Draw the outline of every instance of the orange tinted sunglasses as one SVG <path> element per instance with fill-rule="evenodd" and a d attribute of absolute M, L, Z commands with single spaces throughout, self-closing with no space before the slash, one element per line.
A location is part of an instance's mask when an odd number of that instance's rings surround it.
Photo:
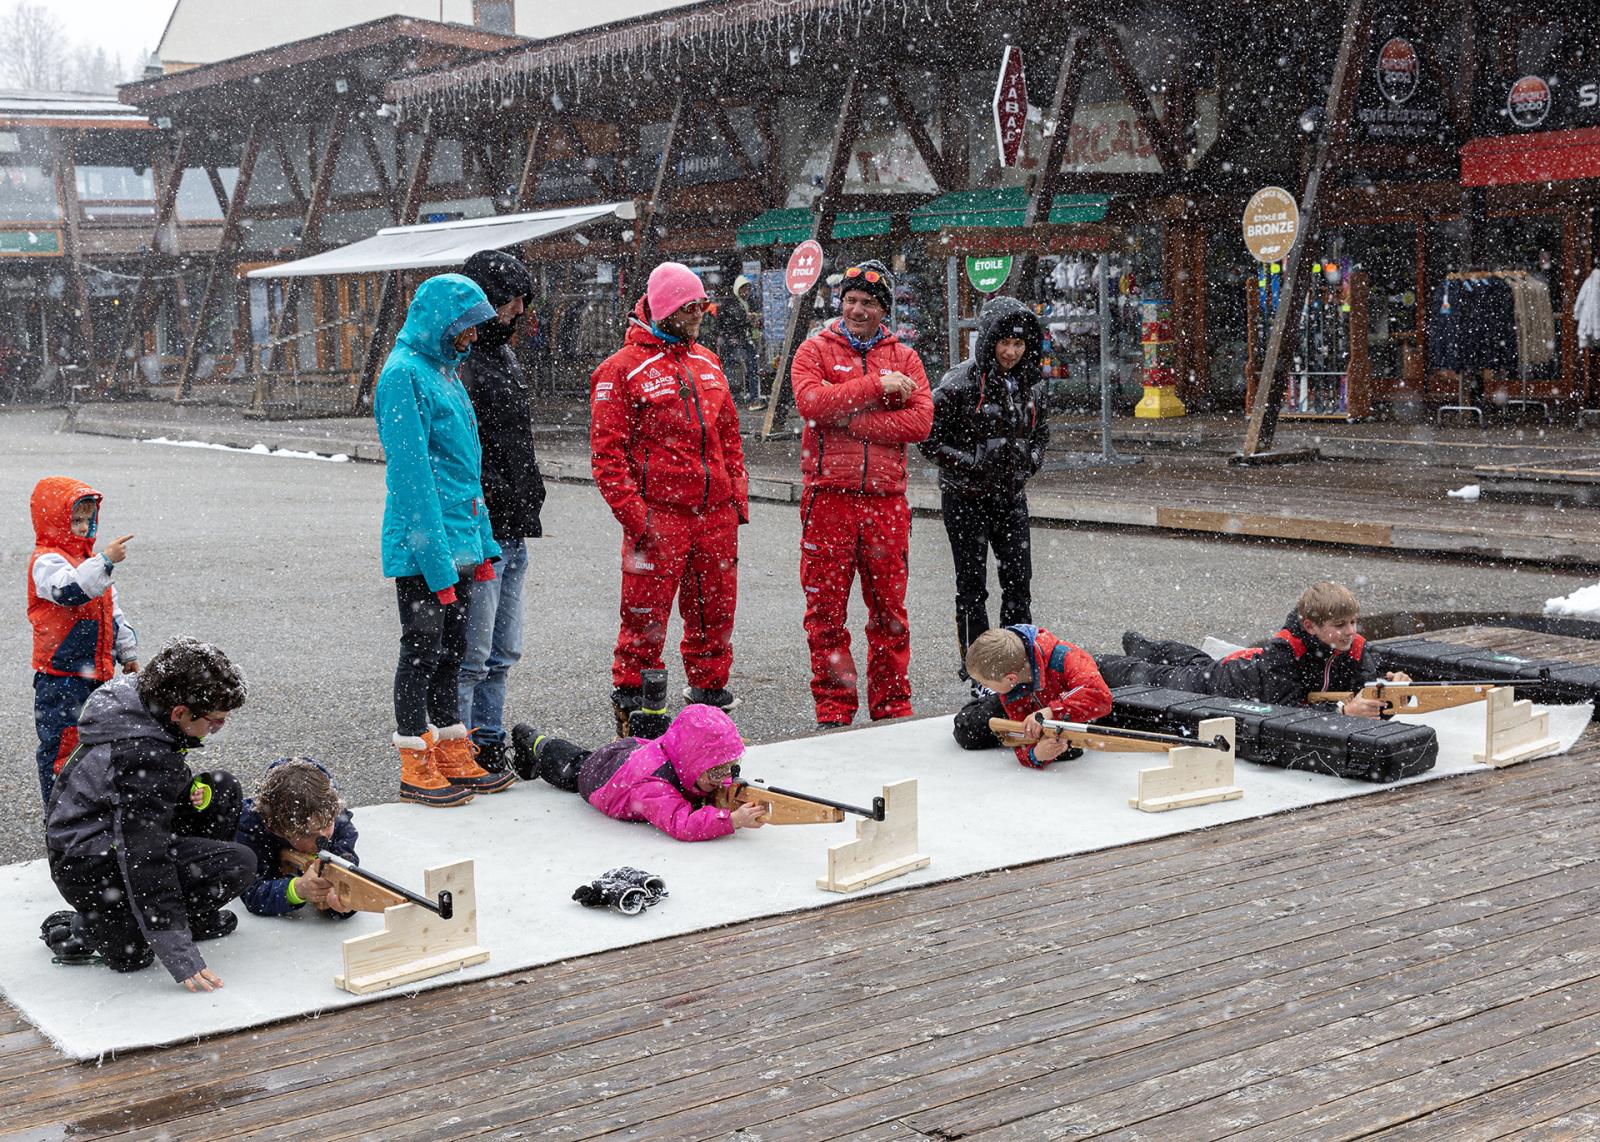
<path fill-rule="evenodd" d="M 700 300 L 688 302 L 679 307 L 679 312 L 703 312 L 710 309 L 712 304 L 709 300 Z"/>
<path fill-rule="evenodd" d="M 877 284 L 882 278 L 882 274 L 875 270 L 864 270 L 859 266 L 853 266 L 845 270 L 844 278 L 853 278 L 862 277 L 869 283 Z"/>

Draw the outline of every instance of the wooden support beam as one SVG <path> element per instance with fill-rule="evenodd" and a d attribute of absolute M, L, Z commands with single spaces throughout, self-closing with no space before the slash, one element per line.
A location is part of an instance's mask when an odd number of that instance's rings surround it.
<path fill-rule="evenodd" d="M 307 196 L 301 187 L 291 158 L 280 130 L 274 133 L 271 141 L 285 179 L 285 184 L 296 203 L 303 211 L 307 203 Z"/>
<path fill-rule="evenodd" d="M 597 166 L 593 169 L 588 169 L 587 162 L 594 157 L 577 131 L 565 116 L 556 118 L 555 122 L 580 159 L 585 161 L 585 175 L 607 198 L 615 198 L 617 191 L 615 184 L 601 176 Z"/>
<path fill-rule="evenodd" d="M 846 77 L 834 130 L 827 157 L 827 171 L 823 191 L 816 204 L 811 233 L 812 241 L 831 234 L 838 211 L 852 146 L 859 129 L 861 118 L 860 78 L 858 70 L 852 67 Z M 770 397 L 763 421 L 762 438 L 770 438 L 782 424 L 787 403 L 793 398 L 788 382 L 791 360 L 796 347 L 805 312 L 802 298 L 791 298 L 785 326 L 785 333 Z"/>
<path fill-rule="evenodd" d="M 968 140 L 968 111 L 960 95 L 961 70 L 952 65 L 941 74 L 940 85 L 942 97 L 940 115 L 940 151 L 955 189 L 965 189 L 968 183 L 970 162 Z"/>
<path fill-rule="evenodd" d="M 358 129 L 367 158 L 376 176 L 381 193 L 387 198 L 392 198 L 394 192 L 393 181 L 390 177 L 374 130 L 370 121 L 363 117 L 358 120 Z"/>
<path fill-rule="evenodd" d="M 1051 103 L 1046 112 L 1046 121 L 1055 124 L 1043 164 L 1035 176 L 1024 215 L 1023 228 L 1027 229 L 1047 219 L 1061 180 L 1061 170 L 1070 140 L 1070 126 L 1075 113 L 1091 44 L 1088 34 L 1082 27 L 1073 27 L 1069 33 L 1063 54 Z"/>
<path fill-rule="evenodd" d="M 57 128 L 49 131 L 57 184 L 58 200 L 62 206 L 64 223 L 63 232 L 65 243 L 64 254 L 71 267 L 78 316 L 81 359 L 92 368 L 94 364 L 94 332 L 87 285 L 84 275 L 80 233 L 81 210 L 76 187 L 76 159 L 77 133 Z M 139 285 L 144 286 L 146 277 L 142 274 Z"/>
<path fill-rule="evenodd" d="M 212 256 L 193 326 L 194 331 L 187 345 L 174 400 L 185 400 L 191 389 L 214 308 L 224 290 L 232 291 L 233 286 L 232 263 L 234 254 L 242 243 L 240 222 L 267 129 L 258 118 L 247 131 L 233 194 L 225 197 L 224 221 L 216 250 Z M 214 184 L 214 189 L 220 186 L 220 176 Z"/>
<path fill-rule="evenodd" d="M 339 106 L 327 126 L 312 174 L 312 184 L 301 225 L 299 256 L 304 257 L 317 252 L 321 225 L 335 170 L 352 113 L 349 106 Z M 259 354 L 252 354 L 252 364 L 256 367 L 257 381 L 251 407 L 258 411 L 265 409 L 271 373 L 279 358 L 282 340 L 291 322 L 296 320 L 302 277 L 291 277 L 285 289 L 284 303 L 272 328 L 267 348 L 265 367 L 261 366 Z"/>
<path fill-rule="evenodd" d="M 889 71 L 884 74 L 884 82 L 888 95 L 896 110 L 897 115 L 941 192 L 948 192 L 956 188 L 951 177 L 944 157 L 927 132 L 917 111 L 894 73 Z"/>
<path fill-rule="evenodd" d="M 545 135 L 548 127 L 548 118 L 541 116 L 525 134 L 525 146 L 520 170 L 516 186 L 516 210 L 521 211 L 530 211 L 538 187 Z"/>
<path fill-rule="evenodd" d="M 369 409 L 377 380 L 388 351 L 388 343 L 398 324 L 400 282 L 396 271 L 382 274 L 376 310 L 363 355 L 355 404 L 358 410 Z M 403 197 L 397 205 L 396 225 L 406 225 L 415 221 L 426 189 L 437 140 L 430 113 L 423 118 L 419 142 L 407 172 Z"/>
<path fill-rule="evenodd" d="M 188 133 L 180 130 L 174 136 L 166 157 L 165 165 L 174 174 L 163 180 L 157 194 L 156 212 L 150 249 L 119 331 L 117 344 L 107 368 L 99 371 L 94 390 L 97 395 L 104 393 L 115 383 L 125 365 L 139 356 L 132 350 L 134 339 L 142 335 L 150 306 L 151 279 L 162 263 L 159 254 L 170 246 L 169 228 L 184 168 L 188 144 Z M 76 218 L 78 212 L 74 209 L 68 217 Z"/>
<path fill-rule="evenodd" d="M 1152 100 L 1127 55 L 1115 26 L 1107 18 L 1096 19 L 1096 36 L 1112 74 L 1152 143 L 1163 171 L 1170 174 L 1182 173 L 1182 159 L 1169 128 L 1169 122 L 1157 116 Z"/>
<path fill-rule="evenodd" d="M 1289 374 L 1279 367 L 1285 356 L 1284 348 L 1309 292 L 1309 274 L 1301 270 L 1305 252 L 1317 241 L 1321 206 L 1320 185 L 1329 165 L 1330 149 L 1344 143 L 1363 55 L 1372 19 L 1372 0 L 1350 0 L 1333 77 L 1326 100 L 1324 119 L 1300 203 L 1300 231 L 1283 264 L 1279 300 L 1266 342 L 1255 399 L 1241 451 L 1235 460 L 1247 463 L 1270 451 Z"/>
<path fill-rule="evenodd" d="M 682 138 L 684 114 L 687 102 L 681 91 L 675 99 L 651 194 L 638 221 L 638 230 L 631 267 L 631 285 L 624 283 L 625 287 L 642 293 L 641 281 L 655 245 L 655 222 L 662 199 L 668 188 L 677 160 L 677 150 Z"/>
<path fill-rule="evenodd" d="M 728 145 L 729 149 L 740 169 L 742 177 L 753 180 L 759 177 L 757 166 L 748 156 L 727 112 L 718 100 L 705 100 L 707 101 L 691 103 L 691 107 L 700 110 L 710 119 L 712 124 Z"/>
<path fill-rule="evenodd" d="M 214 164 L 208 164 L 204 168 L 220 210 L 225 216 L 229 207 L 229 197 L 218 167 Z"/>

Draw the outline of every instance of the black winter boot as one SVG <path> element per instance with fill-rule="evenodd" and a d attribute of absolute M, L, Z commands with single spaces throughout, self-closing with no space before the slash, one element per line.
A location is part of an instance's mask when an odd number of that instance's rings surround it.
<path fill-rule="evenodd" d="M 567 740 L 540 734 L 536 739 L 533 748 L 534 765 L 539 776 L 554 787 L 570 792 L 578 792 L 581 767 L 592 751 L 587 750 Z"/>
<path fill-rule="evenodd" d="M 64 910 L 51 914 L 41 925 L 40 938 L 52 950 L 54 962 L 66 965 L 76 965 L 92 963 L 98 959 L 95 948 L 87 935 L 82 915 L 74 911 Z"/>
<path fill-rule="evenodd" d="M 488 741 L 477 741 L 478 747 L 478 752 L 475 759 L 479 767 L 492 774 L 504 774 L 512 768 L 504 740 Z"/>
<path fill-rule="evenodd" d="M 667 710 L 667 673 L 665 669 L 648 669 L 641 672 L 641 704 L 630 716 L 628 736 L 643 739 L 655 739 L 665 733 L 672 722 Z"/>
<path fill-rule="evenodd" d="M 612 692 L 611 701 L 619 739 L 632 736 L 631 719 L 643 704 L 643 692 L 641 687 L 618 687 Z"/>
<path fill-rule="evenodd" d="M 190 918 L 190 932 L 195 941 L 211 940 L 227 936 L 237 929 L 238 917 L 234 912 L 226 909 L 218 909 L 213 915 Z"/>
<path fill-rule="evenodd" d="M 520 779 L 524 781 L 535 781 L 539 775 L 535 752 L 536 743 L 539 735 L 535 728 L 525 723 L 518 723 L 512 728 L 511 739 L 512 747 L 511 764 Z"/>
<path fill-rule="evenodd" d="M 726 712 L 730 712 L 741 703 L 726 687 L 712 689 L 690 686 L 684 689 L 683 694 L 686 704 L 702 704 L 716 707 Z"/>

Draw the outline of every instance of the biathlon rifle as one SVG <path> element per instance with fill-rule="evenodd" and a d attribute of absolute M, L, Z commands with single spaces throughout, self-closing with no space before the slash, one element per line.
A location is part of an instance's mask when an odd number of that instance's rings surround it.
<path fill-rule="evenodd" d="M 885 820 L 885 802 L 882 796 L 874 797 L 871 810 L 825 798 L 771 786 L 757 779 L 741 780 L 738 766 L 734 766 L 731 783 L 716 791 L 714 802 L 719 808 L 732 811 L 742 804 L 758 804 L 766 809 L 765 823 L 775 825 L 843 822 L 846 813 L 877 821 Z"/>
<path fill-rule="evenodd" d="M 1308 695 L 1308 703 L 1339 702 L 1361 697 L 1382 703 L 1381 717 L 1388 717 L 1395 713 L 1424 713 L 1486 700 L 1489 689 L 1527 683 L 1548 683 L 1549 668 L 1541 668 L 1536 679 L 1486 679 L 1398 682 L 1378 679 L 1352 692 L 1313 692 Z"/>
<path fill-rule="evenodd" d="M 1049 719 L 1036 714 L 1029 718 L 1042 727 L 1041 739 L 1056 740 L 1081 749 L 1105 752 L 1164 752 L 1175 747 L 1195 747 L 1231 752 L 1230 744 L 1224 736 L 1218 734 L 1209 741 L 1179 735 Z M 1004 745 L 1023 749 L 1036 743 L 1027 738 L 1026 722 L 991 717 L 988 724 Z"/>
<path fill-rule="evenodd" d="M 437 914 L 441 919 L 450 920 L 453 916 L 452 892 L 441 890 L 436 900 L 430 900 L 326 850 L 320 850 L 314 855 L 287 849 L 282 855 L 284 871 L 318 876 L 331 882 L 347 910 L 380 913 L 393 906 L 408 903 L 416 904 Z"/>

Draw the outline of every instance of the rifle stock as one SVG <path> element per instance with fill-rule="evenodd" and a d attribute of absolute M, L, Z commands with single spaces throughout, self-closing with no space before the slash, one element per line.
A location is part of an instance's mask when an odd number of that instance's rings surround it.
<path fill-rule="evenodd" d="M 1425 713 L 1485 700 L 1490 689 L 1515 683 L 1499 680 L 1474 680 L 1470 681 L 1405 683 L 1378 680 L 1352 692 L 1311 692 L 1307 700 L 1312 703 L 1346 701 L 1358 696 L 1383 703 L 1382 716 L 1389 716 L 1395 713 Z"/>
<path fill-rule="evenodd" d="M 447 920 L 453 917 L 452 893 L 441 891 L 437 901 L 430 900 L 353 864 L 336 854 L 323 850 L 314 855 L 286 849 L 280 858 L 284 873 L 290 875 L 309 873 L 327 880 L 333 884 L 347 910 L 380 913 L 395 905 L 413 903 L 432 911 Z"/>
<path fill-rule="evenodd" d="M 1229 747 L 1225 738 L 1219 736 L 1208 742 L 1174 735 L 1037 718 L 1042 730 L 1041 739 L 1057 740 L 1081 749 L 1105 752 L 1151 752 L 1164 753 L 1175 747 L 1190 746 L 1228 751 Z M 1026 722 L 992 717 L 989 721 L 990 728 L 1007 747 L 1020 748 L 1035 744 L 1026 737 Z"/>
<path fill-rule="evenodd" d="M 873 820 L 883 821 L 885 812 L 884 800 L 881 796 L 873 798 L 873 808 L 869 810 L 821 797 L 773 787 L 755 780 L 739 781 L 736 768 L 733 783 L 719 789 L 713 800 L 718 807 L 731 811 L 743 804 L 757 804 L 766 807 L 766 823 L 775 825 L 794 824 L 832 823 L 843 821 L 847 812 Z"/>

